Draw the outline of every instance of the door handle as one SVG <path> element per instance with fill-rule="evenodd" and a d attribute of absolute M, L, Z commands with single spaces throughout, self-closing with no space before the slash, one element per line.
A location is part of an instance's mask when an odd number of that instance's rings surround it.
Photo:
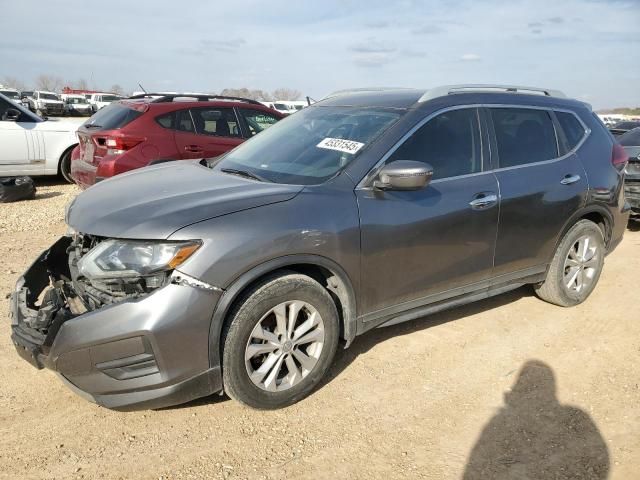
<path fill-rule="evenodd" d="M 570 185 L 579 181 L 582 178 L 578 175 L 572 175 L 568 174 L 562 179 L 560 183 L 563 185 Z"/>
<path fill-rule="evenodd" d="M 492 193 L 481 193 L 476 195 L 474 199 L 468 203 L 472 209 L 476 210 L 480 210 L 488 208 L 496 204 L 498 200 L 497 194 Z"/>
<path fill-rule="evenodd" d="M 200 146 L 196 145 L 188 145 L 184 147 L 184 150 L 190 152 L 202 152 L 203 150 Z"/>

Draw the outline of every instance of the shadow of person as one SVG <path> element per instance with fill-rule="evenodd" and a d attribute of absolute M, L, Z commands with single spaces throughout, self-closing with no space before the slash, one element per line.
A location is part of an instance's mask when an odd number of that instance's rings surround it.
<path fill-rule="evenodd" d="M 484 428 L 472 451 L 463 476 L 463 480 L 494 479 L 517 479 L 521 480 L 548 479 L 584 479 L 603 480 L 607 478 L 610 466 L 608 449 L 596 426 L 587 413 L 576 407 L 560 404 L 556 397 L 555 379 L 552 369 L 542 361 L 527 361 L 523 367 L 515 384 L 510 392 L 505 393 L 505 404 Z"/>

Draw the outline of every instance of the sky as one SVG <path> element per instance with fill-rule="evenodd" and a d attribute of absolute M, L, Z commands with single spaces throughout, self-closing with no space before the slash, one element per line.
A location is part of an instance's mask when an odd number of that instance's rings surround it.
<path fill-rule="evenodd" d="M 13 76 L 32 86 L 39 74 L 55 75 L 70 81 L 86 78 L 90 86 L 103 89 L 119 83 L 127 91 L 138 90 L 138 82 L 148 91 L 191 91 L 218 92 L 225 88 L 248 88 L 271 91 L 279 87 L 293 88 L 317 100 L 338 89 L 380 86 L 428 88 L 439 85 L 466 83 L 493 83 L 527 85 L 561 89 L 568 95 L 590 103 L 596 108 L 640 106 L 640 0 L 527 0 L 384 1 L 374 0 L 270 1 L 122 0 L 0 0 L 0 79 Z"/>

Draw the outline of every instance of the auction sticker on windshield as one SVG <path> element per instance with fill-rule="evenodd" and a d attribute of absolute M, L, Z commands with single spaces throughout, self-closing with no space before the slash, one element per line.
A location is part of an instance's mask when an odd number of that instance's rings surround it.
<path fill-rule="evenodd" d="M 339 151 L 347 153 L 354 154 L 358 152 L 364 145 L 364 143 L 349 140 L 334 138 L 325 138 L 316 147 L 321 148 Z"/>

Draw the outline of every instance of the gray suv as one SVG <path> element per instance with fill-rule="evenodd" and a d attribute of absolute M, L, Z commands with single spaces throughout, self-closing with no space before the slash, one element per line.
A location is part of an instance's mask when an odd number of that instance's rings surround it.
<path fill-rule="evenodd" d="M 309 394 L 329 368 L 339 343 L 347 348 L 357 336 L 373 328 L 398 323 L 531 284 L 540 298 L 565 308 L 583 302 L 596 286 L 606 255 L 621 241 L 629 214 L 623 191 L 623 174 L 627 157 L 587 104 L 566 98 L 560 92 L 531 88 L 470 85 L 420 90 L 401 89 L 340 92 L 284 120 L 219 158 L 187 162 L 169 162 L 128 173 L 97 184 L 74 199 L 65 217 L 71 231 L 38 257 L 18 281 L 12 297 L 12 339 L 19 354 L 37 368 L 53 368 L 72 389 L 107 408 L 126 410 L 169 406 L 221 391 L 251 407 L 269 409 L 290 405 Z"/>

